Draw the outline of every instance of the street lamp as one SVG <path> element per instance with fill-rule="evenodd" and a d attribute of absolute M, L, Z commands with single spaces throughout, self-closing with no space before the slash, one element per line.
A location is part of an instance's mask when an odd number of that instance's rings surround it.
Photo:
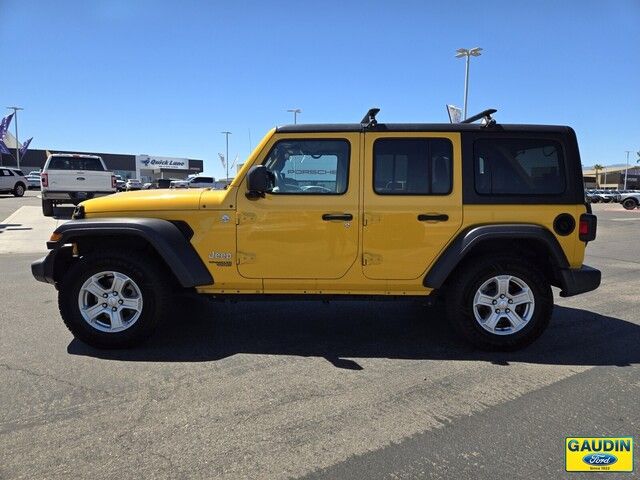
<path fill-rule="evenodd" d="M 229 136 L 232 132 L 227 131 L 223 131 L 222 134 L 225 135 L 226 139 L 226 155 L 225 159 L 226 173 L 226 183 L 229 184 L 229 155 L 228 150 L 229 152 L 228 145 L 228 140 Z"/>
<path fill-rule="evenodd" d="M 17 168 L 20 169 L 20 154 L 19 150 L 18 131 L 18 117 L 17 112 L 21 110 L 23 110 L 23 108 L 15 106 L 5 107 L 14 111 L 15 133 L 15 138 L 16 146 L 15 144 L 16 152 L 16 156 Z"/>
<path fill-rule="evenodd" d="M 467 109 L 468 87 L 469 72 L 470 56 L 476 56 L 474 57 L 480 56 L 483 49 L 479 47 L 476 47 L 471 49 L 467 49 L 461 48 L 457 49 L 455 57 L 458 58 L 466 57 L 465 86 L 464 99 L 463 112 L 463 119 L 467 119 Z"/>
<path fill-rule="evenodd" d="M 301 113 L 302 111 L 301 109 L 297 108 L 293 109 L 289 109 L 286 111 L 294 114 L 294 124 L 297 124 L 297 114 Z"/>
<path fill-rule="evenodd" d="M 622 189 L 626 190 L 627 188 L 627 180 L 629 165 L 629 153 L 632 153 L 629 151 L 625 151 L 626 153 L 626 166 L 624 180 L 624 188 Z"/>

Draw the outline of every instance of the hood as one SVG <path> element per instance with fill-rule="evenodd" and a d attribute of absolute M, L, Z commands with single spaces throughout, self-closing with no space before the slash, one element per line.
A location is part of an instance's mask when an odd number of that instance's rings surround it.
<path fill-rule="evenodd" d="M 153 189 L 137 191 L 122 192 L 82 202 L 86 213 L 141 211 L 197 210 L 204 204 L 207 210 L 221 208 L 224 199 L 229 192 L 225 191 L 201 189 L 185 189 L 181 190 L 171 189 Z"/>

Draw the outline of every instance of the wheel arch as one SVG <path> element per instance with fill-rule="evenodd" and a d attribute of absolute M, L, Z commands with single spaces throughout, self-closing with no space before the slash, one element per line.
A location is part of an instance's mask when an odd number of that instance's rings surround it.
<path fill-rule="evenodd" d="M 534 262 L 543 272 L 552 285 L 564 287 L 560 270 L 569 268 L 568 260 L 562 248 L 554 235 L 547 229 L 539 225 L 529 224 L 501 224 L 495 225 L 473 226 L 462 231 L 449 245 L 436 261 L 425 276 L 423 282 L 423 286 L 437 290 L 442 288 L 456 271 L 478 255 L 509 252 Z"/>
<path fill-rule="evenodd" d="M 66 259 L 69 260 L 69 249 L 65 245 L 76 244 L 80 254 L 102 248 L 123 248 L 129 251 L 146 249 L 155 255 L 175 277 L 180 286 L 187 288 L 202 285 L 209 285 L 213 283 L 213 279 L 203 261 L 190 243 L 190 238 L 193 233 L 186 223 L 152 218 L 106 218 L 102 219 L 89 219 L 73 220 L 58 227 L 54 233 L 58 237 L 56 241 L 47 242 L 47 246 L 51 249 L 54 257 L 59 253 L 62 258 L 57 260 L 53 259 L 52 264 L 53 281 L 58 282 Z"/>

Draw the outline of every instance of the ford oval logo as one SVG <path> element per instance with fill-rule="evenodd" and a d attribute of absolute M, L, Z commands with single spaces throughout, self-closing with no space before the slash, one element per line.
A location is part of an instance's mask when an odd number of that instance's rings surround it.
<path fill-rule="evenodd" d="M 591 453 L 584 456 L 582 460 L 585 463 L 589 465 L 611 465 L 617 462 L 617 457 L 611 454 L 605 453 Z"/>

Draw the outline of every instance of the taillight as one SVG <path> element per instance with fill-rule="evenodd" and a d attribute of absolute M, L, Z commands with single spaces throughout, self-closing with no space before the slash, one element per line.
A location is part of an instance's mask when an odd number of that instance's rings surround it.
<path fill-rule="evenodd" d="M 586 242 L 595 240 L 596 236 L 597 224 L 597 217 L 592 214 L 587 213 L 580 216 L 579 227 L 579 239 Z"/>
<path fill-rule="evenodd" d="M 48 187 L 48 174 L 46 173 L 42 173 L 41 176 L 41 186 L 44 187 Z"/>
<path fill-rule="evenodd" d="M 115 189 L 117 184 L 116 179 L 116 177 L 115 176 L 111 176 L 112 184 L 112 188 L 114 188 Z"/>

